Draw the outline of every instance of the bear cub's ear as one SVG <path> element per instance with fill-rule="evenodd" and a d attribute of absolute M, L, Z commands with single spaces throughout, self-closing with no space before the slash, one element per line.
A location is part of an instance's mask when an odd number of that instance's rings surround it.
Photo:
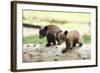
<path fill-rule="evenodd" d="M 67 35 L 68 33 L 67 29 L 64 33 L 64 35 Z"/>
<path fill-rule="evenodd" d="M 44 30 L 48 30 L 48 27 L 46 26 L 45 25 Z"/>

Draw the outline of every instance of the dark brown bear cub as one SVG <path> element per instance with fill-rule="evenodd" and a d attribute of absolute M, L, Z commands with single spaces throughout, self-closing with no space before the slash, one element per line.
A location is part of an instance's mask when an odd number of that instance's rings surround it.
<path fill-rule="evenodd" d="M 65 42 L 66 44 L 66 48 L 61 52 L 64 53 L 69 49 L 71 49 L 77 45 L 75 44 L 79 44 L 79 46 L 82 46 L 83 42 L 82 44 L 82 40 L 79 32 L 75 30 L 69 31 L 68 33 L 67 29 L 65 32 L 62 32 L 58 33 L 57 37 L 60 43 Z"/>
<path fill-rule="evenodd" d="M 56 45 L 56 41 L 59 43 L 57 39 L 56 38 L 56 34 L 62 31 L 60 29 L 58 26 L 54 25 L 49 25 L 45 26 L 45 27 L 40 29 L 39 32 L 39 38 L 43 38 L 46 37 L 47 38 L 47 42 L 46 46 L 48 47 L 52 44 Z"/>

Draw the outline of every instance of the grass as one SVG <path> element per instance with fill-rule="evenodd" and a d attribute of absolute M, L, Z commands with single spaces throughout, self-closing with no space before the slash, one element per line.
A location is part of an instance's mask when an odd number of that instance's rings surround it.
<path fill-rule="evenodd" d="M 34 35 L 32 36 L 24 37 L 23 39 L 23 43 L 26 44 L 32 43 L 37 44 L 46 44 L 47 42 L 46 38 L 40 39 L 38 35 Z M 86 34 L 82 36 L 83 41 L 86 45 L 87 44 L 91 43 L 91 36 L 88 34 Z"/>
<path fill-rule="evenodd" d="M 82 37 L 84 43 L 88 44 L 91 43 L 91 36 L 88 34 L 84 34 Z"/>
<path fill-rule="evenodd" d="M 32 36 L 28 36 L 23 38 L 23 43 L 26 44 L 32 43 L 37 44 L 45 44 L 46 42 L 46 38 L 40 39 L 38 35 L 34 35 Z"/>

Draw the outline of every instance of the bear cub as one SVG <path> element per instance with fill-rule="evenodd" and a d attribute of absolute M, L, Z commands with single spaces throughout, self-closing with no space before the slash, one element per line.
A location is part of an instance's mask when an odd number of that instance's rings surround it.
<path fill-rule="evenodd" d="M 66 48 L 61 52 L 64 53 L 69 49 L 71 49 L 77 45 L 75 44 L 79 44 L 79 46 L 82 46 L 83 45 L 82 40 L 80 34 L 77 30 L 72 30 L 68 32 L 67 30 L 64 32 L 60 32 L 57 34 L 57 38 L 60 44 L 63 42 L 67 43 L 66 44 Z"/>
<path fill-rule="evenodd" d="M 56 41 L 57 41 L 59 45 L 59 42 L 56 35 L 57 35 L 57 33 L 61 32 L 61 30 L 58 26 L 54 25 L 48 25 L 44 27 L 39 30 L 39 37 L 40 39 L 46 37 L 47 38 L 47 42 L 46 46 L 48 47 L 52 45 L 50 44 L 56 45 Z"/>

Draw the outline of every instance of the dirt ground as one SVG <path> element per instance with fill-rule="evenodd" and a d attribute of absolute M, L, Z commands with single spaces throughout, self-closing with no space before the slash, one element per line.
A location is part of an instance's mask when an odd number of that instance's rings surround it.
<path fill-rule="evenodd" d="M 38 45 L 34 44 L 24 44 L 23 47 L 23 52 L 22 50 L 23 54 L 23 61 L 24 63 L 31 62 L 40 62 L 53 61 L 57 61 L 72 60 L 84 60 L 91 59 L 91 45 L 87 44 L 89 45 L 84 44 L 82 47 L 75 46 L 77 47 L 75 47 L 71 50 L 68 50 L 64 55 L 61 51 L 65 48 L 65 44 L 64 43 L 61 45 L 57 45 L 53 46 L 53 45 L 49 47 L 45 47 L 45 45 L 36 44 Z"/>

